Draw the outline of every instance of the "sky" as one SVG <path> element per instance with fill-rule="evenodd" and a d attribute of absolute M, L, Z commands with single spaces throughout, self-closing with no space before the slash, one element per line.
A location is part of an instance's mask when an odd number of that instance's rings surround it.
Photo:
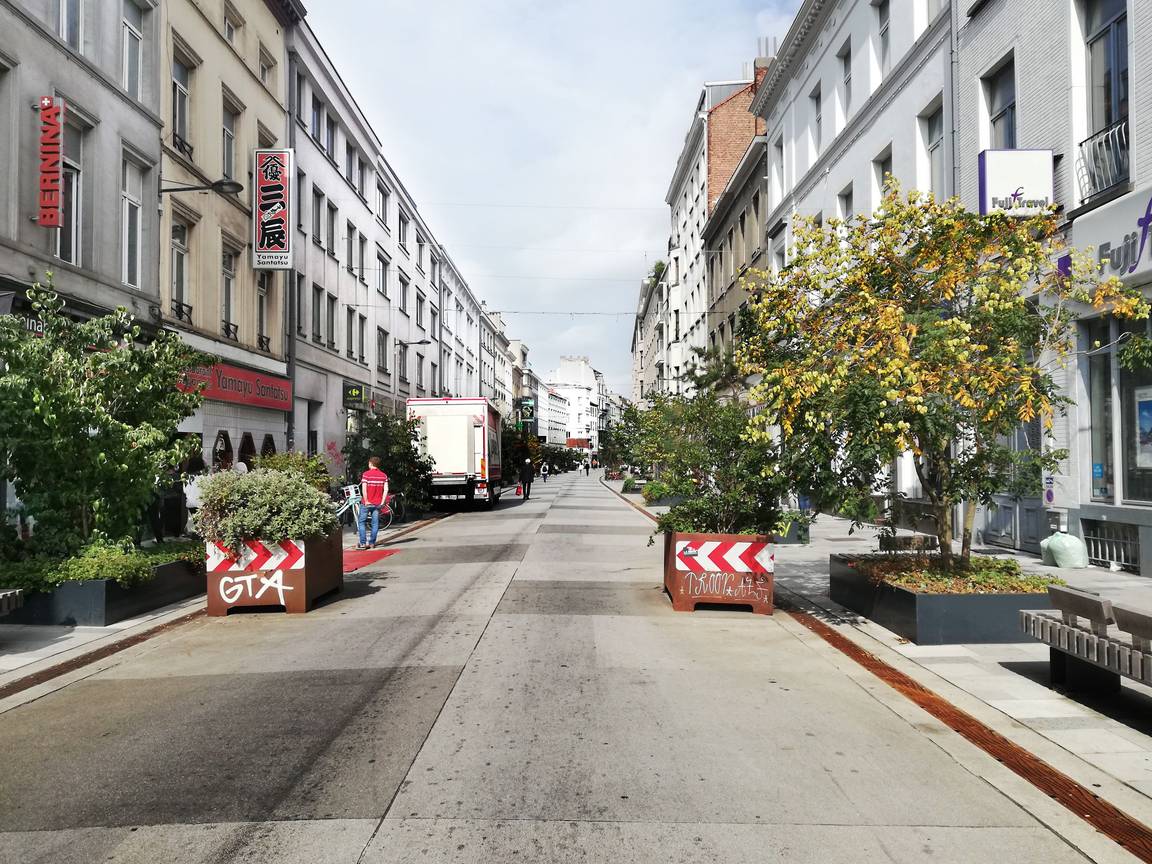
<path fill-rule="evenodd" d="M 507 336 L 525 341 L 533 370 L 545 378 L 563 355 L 586 355 L 618 394 L 630 395 L 631 336 L 640 283 L 655 261 L 666 258 L 670 216 L 664 199 L 703 81 L 737 80 L 756 54 L 758 36 L 784 38 L 798 0 L 428 0 L 310 0 L 307 18 L 383 143 L 385 156 L 416 200 L 421 215 L 461 271 L 477 299 L 504 313 Z"/>

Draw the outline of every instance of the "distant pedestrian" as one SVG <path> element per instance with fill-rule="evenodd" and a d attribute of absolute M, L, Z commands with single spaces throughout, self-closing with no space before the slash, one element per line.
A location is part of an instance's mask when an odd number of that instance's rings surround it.
<path fill-rule="evenodd" d="M 544 462 L 541 466 L 540 472 L 543 482 L 547 482 L 550 471 L 548 463 Z"/>
<path fill-rule="evenodd" d="M 526 458 L 520 469 L 519 479 L 523 489 L 523 496 L 525 501 L 529 500 L 530 496 L 530 491 L 534 476 L 534 469 L 530 458 Z"/>
<path fill-rule="evenodd" d="M 584 468 L 586 473 L 586 477 L 590 475 L 590 464 L 589 460 L 585 459 L 583 463 Z"/>
<path fill-rule="evenodd" d="M 200 486 L 206 474 L 206 466 L 203 457 L 195 453 L 188 461 L 186 472 L 187 478 L 183 486 L 183 490 L 188 521 L 184 532 L 190 535 L 194 535 L 193 518 L 201 505 L 201 493 Z"/>
<path fill-rule="evenodd" d="M 380 511 L 387 499 L 389 480 L 387 475 L 380 468 L 381 458 L 373 455 L 369 460 L 369 469 L 361 476 L 361 502 L 358 519 L 358 549 L 367 549 L 376 546 L 378 536 Z M 372 519 L 371 530 L 371 538 L 369 543 L 366 533 L 366 525 L 369 515 Z"/>

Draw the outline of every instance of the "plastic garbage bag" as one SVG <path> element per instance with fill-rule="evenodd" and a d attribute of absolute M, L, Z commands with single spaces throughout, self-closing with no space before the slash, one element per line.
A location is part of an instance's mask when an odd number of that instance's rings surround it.
<path fill-rule="evenodd" d="M 1055 558 L 1051 546 L 1051 541 L 1057 535 L 1053 534 L 1040 541 L 1041 559 L 1042 564 L 1046 566 L 1056 566 Z"/>
<path fill-rule="evenodd" d="M 1064 532 L 1059 532 L 1050 536 L 1041 542 L 1042 559 L 1046 564 L 1051 563 L 1059 567 L 1073 569 L 1082 569 L 1089 566 L 1088 555 L 1084 542 L 1079 538 Z"/>

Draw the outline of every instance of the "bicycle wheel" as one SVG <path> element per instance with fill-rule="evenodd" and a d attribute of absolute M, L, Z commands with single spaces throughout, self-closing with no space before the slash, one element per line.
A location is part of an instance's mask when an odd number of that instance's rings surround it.
<path fill-rule="evenodd" d="M 379 514 L 379 529 L 384 530 L 391 526 L 393 519 L 393 505 L 390 503 L 380 509 Z"/>

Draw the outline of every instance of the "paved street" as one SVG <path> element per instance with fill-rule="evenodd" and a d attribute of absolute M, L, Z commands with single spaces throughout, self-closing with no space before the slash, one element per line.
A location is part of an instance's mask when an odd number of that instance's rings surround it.
<path fill-rule="evenodd" d="M 352 575 L 343 595 L 306 616 L 246 615 L 197 620 L 118 655 L 112 667 L 0 715 L 0 861 L 27 862 L 524 862 L 862 862 L 1077 862 L 1086 858 L 938 746 L 931 731 L 892 711 L 859 676 L 849 676 L 785 614 L 765 618 L 726 612 L 673 613 L 660 588 L 660 547 L 644 545 L 652 524 L 591 478 L 567 473 L 534 486 L 531 502 L 510 499 L 492 512 L 462 513 L 394 543 L 398 553 Z"/>

